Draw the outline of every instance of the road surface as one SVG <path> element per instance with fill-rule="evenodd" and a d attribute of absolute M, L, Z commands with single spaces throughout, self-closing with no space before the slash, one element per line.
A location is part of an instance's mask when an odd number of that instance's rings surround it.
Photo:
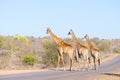
<path fill-rule="evenodd" d="M 98 80 L 100 76 L 105 75 L 109 75 L 118 76 L 116 77 L 120 78 L 120 74 L 112 74 L 115 72 L 120 72 L 120 55 L 118 56 L 114 59 L 101 64 L 100 68 L 99 66 L 99 71 L 91 70 L 89 72 L 85 71 L 87 72 L 79 71 L 52 71 L 52 70 L 50 71 L 36 72 L 17 74 L 6 75 L 2 75 L 0 76 L 0 80 Z"/>

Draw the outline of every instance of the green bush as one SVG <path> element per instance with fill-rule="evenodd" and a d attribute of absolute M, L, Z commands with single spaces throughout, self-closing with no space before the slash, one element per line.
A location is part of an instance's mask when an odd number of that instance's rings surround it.
<path fill-rule="evenodd" d="M 48 67 L 52 66 L 55 67 L 57 66 L 57 55 L 58 53 L 56 48 L 57 46 L 55 42 L 52 42 L 48 39 L 43 39 L 43 46 L 45 50 L 43 51 L 45 51 L 42 57 L 42 63 L 46 65 Z"/>
<path fill-rule="evenodd" d="M 49 51 L 51 52 L 46 52 L 42 57 L 42 62 L 44 65 L 45 63 L 47 67 L 53 66 L 54 67 L 58 66 L 57 65 L 57 53 L 53 52 Z"/>
<path fill-rule="evenodd" d="M 102 39 L 104 40 L 99 41 L 99 43 L 97 43 L 97 45 L 100 51 L 105 52 L 111 52 L 110 44 L 110 40 Z"/>
<path fill-rule="evenodd" d="M 29 55 L 27 55 L 23 57 L 22 62 L 27 65 L 32 65 L 32 67 L 34 63 L 35 63 L 37 59 L 35 56 Z"/>
<path fill-rule="evenodd" d="M 114 51 L 114 53 L 120 53 L 120 48 L 115 48 Z"/>
<path fill-rule="evenodd" d="M 4 36 L 0 36 L 0 50 L 4 44 L 5 39 L 6 40 Z"/>

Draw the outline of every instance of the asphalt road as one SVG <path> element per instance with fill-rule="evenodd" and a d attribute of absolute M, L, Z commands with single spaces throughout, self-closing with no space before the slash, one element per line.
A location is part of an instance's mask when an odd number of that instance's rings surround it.
<path fill-rule="evenodd" d="M 111 75 L 115 76 L 120 77 L 120 74 L 113 74 L 113 72 L 120 72 L 120 55 L 114 59 L 101 64 L 100 68 L 99 66 L 99 71 L 92 70 L 92 68 L 89 72 L 85 71 L 87 72 L 79 71 L 51 71 L 53 70 L 49 71 L 38 72 L 30 73 L 19 74 L 7 75 L 2 75 L 0 76 L 0 80 L 98 80 L 99 76 L 106 75 Z"/>

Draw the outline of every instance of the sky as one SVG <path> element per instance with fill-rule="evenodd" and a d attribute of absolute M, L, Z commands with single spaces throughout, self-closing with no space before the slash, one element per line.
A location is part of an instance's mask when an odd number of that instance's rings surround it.
<path fill-rule="evenodd" d="M 62 38 L 71 37 L 66 33 L 68 33 L 70 29 L 72 29 L 77 37 L 81 38 L 86 34 L 87 34 L 92 38 L 96 37 L 104 39 L 119 39 L 120 37 L 120 0 L 0 0 L 0 35 L 6 36 L 10 35 L 11 36 L 18 35 L 27 36 L 42 37 L 49 36 L 46 32 L 47 27 L 50 27 L 51 31 L 57 35 L 57 36 Z"/>

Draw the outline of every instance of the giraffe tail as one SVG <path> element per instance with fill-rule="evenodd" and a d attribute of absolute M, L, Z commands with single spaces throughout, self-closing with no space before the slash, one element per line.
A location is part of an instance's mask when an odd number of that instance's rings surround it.
<path fill-rule="evenodd" d="M 98 59 L 98 64 L 100 67 L 100 59 Z"/>

